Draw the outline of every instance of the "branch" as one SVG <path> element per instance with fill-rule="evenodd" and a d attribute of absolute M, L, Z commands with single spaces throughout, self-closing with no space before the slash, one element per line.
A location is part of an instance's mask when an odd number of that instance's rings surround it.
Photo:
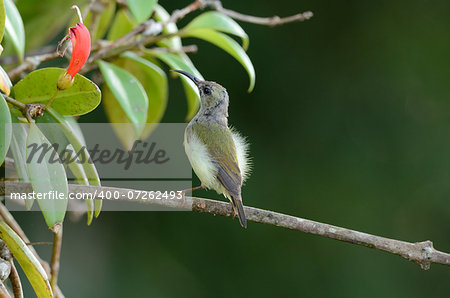
<path fill-rule="evenodd" d="M 12 257 L 9 261 L 11 265 L 11 272 L 9 278 L 12 286 L 13 292 L 15 298 L 22 298 L 23 296 L 22 284 L 21 283 L 20 277 L 14 263 L 14 262 Z"/>
<path fill-rule="evenodd" d="M 51 262 L 50 266 L 51 270 L 51 276 L 50 283 L 53 291 L 56 291 L 58 277 L 60 266 L 60 256 L 61 252 L 62 240 L 63 228 L 61 223 L 57 223 L 52 227 L 52 231 L 54 234 L 54 238 L 53 245 Z"/>
<path fill-rule="evenodd" d="M 20 65 L 8 72 L 8 76 L 12 79 L 13 79 L 18 76 L 22 73 L 26 71 L 30 71 L 34 70 L 43 62 L 58 58 L 60 55 L 55 50 L 55 52 L 43 54 L 41 55 L 32 56 L 25 58 L 25 61 Z"/>
<path fill-rule="evenodd" d="M 427 241 L 412 243 L 373 235 L 344 228 L 301 218 L 261 209 L 250 207 L 244 207 L 248 221 L 272 225 L 288 229 L 296 230 L 367 247 L 398 255 L 417 264 L 423 269 L 429 269 L 432 263 L 441 264 L 450 266 L 450 254 L 435 250 L 431 241 Z M 233 212 L 230 204 L 225 202 L 201 198 L 191 197 L 186 197 L 182 200 L 139 200 L 135 202 L 149 205 L 169 207 L 174 208 L 201 213 L 207 213 L 229 217 L 233 217 Z M 75 185 L 69 184 L 69 191 L 72 193 L 88 193 L 92 195 L 102 193 L 110 192 L 117 193 L 120 201 L 128 201 L 128 193 L 136 190 L 123 188 Z M 23 182 L 5 182 L 8 191 L 7 195 L 10 193 L 28 193 L 32 191 L 31 184 Z M 0 194 L 5 192 L 0 190 Z"/>
<path fill-rule="evenodd" d="M 298 22 L 305 21 L 311 18 L 314 14 L 310 11 L 308 11 L 287 17 L 281 18 L 279 16 L 267 17 L 259 17 L 242 14 L 238 12 L 224 8 L 221 2 L 216 0 L 210 1 L 205 1 L 203 6 L 207 6 L 233 18 L 242 21 L 262 25 L 275 26 L 284 24 L 292 22 Z"/>

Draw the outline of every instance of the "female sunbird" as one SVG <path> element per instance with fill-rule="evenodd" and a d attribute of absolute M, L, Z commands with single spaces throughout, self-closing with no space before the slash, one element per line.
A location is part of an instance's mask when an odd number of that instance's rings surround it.
<path fill-rule="evenodd" d="M 194 171 L 199 178 L 203 188 L 213 189 L 229 199 L 233 208 L 234 214 L 238 216 L 241 226 L 247 227 L 246 218 L 242 202 L 241 191 L 242 185 L 249 173 L 248 144 L 242 136 L 228 126 L 228 113 L 229 97 L 225 88 L 214 82 L 200 80 L 191 74 L 180 70 L 173 70 L 179 73 L 185 75 L 195 83 L 199 90 L 201 101 L 201 106 L 197 114 L 189 123 L 185 130 L 184 143 L 185 150 Z"/>

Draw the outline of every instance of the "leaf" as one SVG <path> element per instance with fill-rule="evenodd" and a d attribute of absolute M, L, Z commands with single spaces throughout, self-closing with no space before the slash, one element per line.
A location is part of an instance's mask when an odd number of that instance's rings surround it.
<path fill-rule="evenodd" d="M 141 135 L 142 132 L 147 119 L 148 102 L 148 98 L 142 85 L 135 77 L 125 70 L 110 63 L 99 60 L 98 63 L 102 74 L 108 87 L 109 87 L 135 129 L 136 135 Z"/>
<path fill-rule="evenodd" d="M 99 186 L 101 185 L 100 180 L 98 173 L 94 164 L 89 162 L 90 156 L 89 152 L 86 148 L 86 144 L 82 136 L 80 129 L 73 122 L 62 116 L 52 108 L 50 106 L 47 111 L 61 126 L 61 128 L 76 152 L 82 151 L 85 157 L 86 157 L 86 161 L 82 165 L 87 178 L 90 185 Z M 94 202 L 95 217 L 98 217 L 100 213 L 102 205 L 102 200 L 97 198 Z M 90 214 L 88 214 L 88 223 L 90 223 Z M 89 211 L 89 202 L 87 202 Z"/>
<path fill-rule="evenodd" d="M 76 183 L 83 185 L 90 185 L 89 178 L 86 173 L 85 166 L 82 162 L 77 162 L 75 159 L 74 162 L 70 162 L 68 165 L 71 171 L 76 178 Z M 83 146 L 87 146 L 82 132 L 77 121 L 73 117 L 69 116 L 64 117 L 60 116 L 65 121 L 64 125 L 67 125 L 70 131 L 73 136 L 73 138 L 77 139 L 77 143 L 79 143 Z M 87 198 L 85 200 L 87 207 L 87 223 L 89 226 L 92 222 L 94 215 L 94 200 Z M 100 185 L 99 179 L 95 169 L 95 175 L 91 181 L 96 181 L 91 184 L 93 185 Z M 72 152 L 79 152 L 75 150 L 72 144 L 68 144 L 68 149 L 72 150 Z M 96 166 L 90 165 L 90 167 L 95 167 Z M 70 158 L 72 160 L 74 156 Z M 79 148 L 79 146 L 76 147 Z"/>
<path fill-rule="evenodd" d="M 77 74 L 74 79 L 73 86 L 65 90 L 59 90 L 54 101 L 51 106 L 57 111 L 63 115 L 80 115 L 88 113 L 97 107 L 101 100 L 101 93 L 97 85 L 88 79 L 81 75 Z M 16 100 L 25 103 L 38 103 L 45 104 L 54 96 L 57 89 L 56 85 L 59 77 L 66 69 L 56 68 L 45 68 L 34 71 L 29 74 L 22 80 L 17 83 L 13 88 Z"/>
<path fill-rule="evenodd" d="M 44 135 L 34 123 L 31 123 L 27 139 L 27 149 L 26 151 L 28 175 L 34 191 L 37 196 L 41 195 L 43 199 L 36 198 L 43 214 L 48 227 L 51 229 L 58 223 L 63 223 L 68 201 L 68 187 L 66 175 L 63 164 L 56 160 L 59 156 Z M 52 199 L 43 197 L 48 196 L 52 193 L 59 199 Z M 33 153 L 33 148 L 39 148 L 42 144 L 45 150 L 39 150 Z M 60 200 L 59 196 L 64 196 Z M 43 156 L 42 160 L 38 159 Z"/>
<path fill-rule="evenodd" d="M 5 158 L 10 145 L 12 132 L 11 118 L 10 111 L 6 102 L 2 95 L 0 95 L 0 164 L 2 164 Z"/>
<path fill-rule="evenodd" d="M 157 0 L 126 0 L 127 4 L 128 2 L 128 7 L 137 21 L 141 23 L 145 21 L 149 18 L 153 11 L 157 2 Z"/>
<path fill-rule="evenodd" d="M 113 41 L 128 33 L 133 30 L 133 28 L 137 25 L 136 23 L 128 13 L 128 11 L 124 9 L 120 9 L 116 14 L 115 18 L 108 33 L 107 39 Z"/>
<path fill-rule="evenodd" d="M 71 116 L 62 117 L 70 128 L 71 131 L 76 137 L 80 142 L 82 145 L 86 145 L 86 143 L 83 134 L 79 125 L 75 118 Z"/>
<path fill-rule="evenodd" d="M 147 113 L 147 123 L 159 123 L 163 115 L 166 108 L 168 96 L 168 88 L 167 77 L 163 70 L 154 64 L 138 56 L 131 52 L 125 52 L 114 63 L 114 64 L 127 70 L 141 82 L 147 94 L 149 101 L 149 107 Z M 122 109 L 117 108 L 118 104 L 114 96 L 111 92 L 109 88 L 104 88 L 103 95 L 103 102 L 104 108 L 110 122 L 115 123 L 130 123 L 127 117 Z M 127 125 L 113 125 L 113 129 L 123 144 L 125 148 L 130 149 L 135 140 L 139 139 L 143 140 L 147 138 L 157 125 L 146 125 L 141 135 L 136 135 L 134 131 Z"/>
<path fill-rule="evenodd" d="M 53 117 L 49 114 L 44 112 L 44 115 L 38 118 L 36 118 L 35 122 L 39 129 L 45 136 L 48 140 L 55 148 L 55 149 L 60 156 L 69 144 L 68 140 L 57 123 L 55 121 Z"/>
<path fill-rule="evenodd" d="M 21 63 L 23 62 L 25 47 L 25 36 L 24 27 L 21 16 L 14 3 L 12 0 L 4 0 L 4 4 L 6 16 L 5 25 L 6 36 L 13 45 L 17 53 L 19 58 L 19 62 Z"/>
<path fill-rule="evenodd" d="M 164 52 L 158 51 L 148 51 L 149 54 L 155 56 L 161 60 L 173 69 L 176 69 L 186 71 L 192 74 L 203 81 L 203 77 L 187 57 L 183 55 Z M 186 117 L 188 121 L 193 118 L 197 112 L 200 105 L 200 99 L 197 86 L 189 79 L 184 76 L 178 76 L 181 78 L 185 92 L 187 97 L 188 107 L 188 112 Z"/>
<path fill-rule="evenodd" d="M 14 256 L 14 257 L 18 262 L 26 275 L 35 292 L 38 297 L 53 297 L 53 295 L 47 274 L 42 266 L 28 247 L 23 241 L 4 221 L 0 221 L 0 236 Z"/>
<path fill-rule="evenodd" d="M 167 47 L 173 49 L 180 49 L 182 46 L 181 38 L 178 36 L 174 36 L 172 37 L 163 39 L 163 40 L 156 42 L 160 46 Z M 170 14 L 161 6 L 160 5 L 156 5 L 155 10 L 155 17 L 154 15 L 155 20 L 161 23 L 163 23 L 167 22 L 170 18 Z M 165 26 L 163 28 L 162 34 L 170 34 L 178 32 L 178 28 L 175 23 L 171 22 L 170 22 Z"/>
<path fill-rule="evenodd" d="M 189 31 L 202 28 L 211 29 L 213 30 L 235 35 L 242 39 L 242 46 L 244 50 L 248 49 L 249 40 L 248 36 L 238 23 L 228 16 L 218 12 L 214 11 L 210 11 L 202 14 L 193 19 L 189 24 L 185 26 L 182 30 L 184 33 L 189 34 Z"/>
<path fill-rule="evenodd" d="M 26 144 L 28 132 L 28 124 L 22 123 L 19 122 L 16 116 L 11 117 L 13 123 L 12 127 L 11 150 L 14 159 L 14 163 L 15 167 L 19 180 L 25 182 L 29 182 L 26 160 Z M 25 201 L 25 206 L 27 210 L 30 210 L 34 203 L 34 199 L 28 197 Z"/>
<path fill-rule="evenodd" d="M 66 152 L 67 156 L 71 162 L 68 163 L 69 168 L 70 170 L 76 178 L 75 180 L 78 184 L 83 185 L 89 185 L 89 180 L 85 172 L 83 165 L 75 153 L 76 151 L 70 143 L 68 146 L 68 151 Z M 94 200 L 90 198 L 85 198 L 84 200 L 86 204 L 87 208 L 87 225 L 91 225 L 94 215 Z"/>
<path fill-rule="evenodd" d="M 249 76 L 250 81 L 250 85 L 248 91 L 249 93 L 253 90 L 255 82 L 255 73 L 254 68 L 250 59 L 240 45 L 234 40 L 228 36 L 210 29 L 204 29 L 200 28 L 191 30 L 182 35 L 185 37 L 195 37 L 209 42 L 221 48 L 235 58 L 246 70 Z"/>
<path fill-rule="evenodd" d="M 89 180 L 86 174 L 83 166 L 81 162 L 77 162 L 78 159 L 75 155 L 73 147 L 64 133 L 60 123 L 58 123 L 56 119 L 52 117 L 50 113 L 44 113 L 44 115 L 36 119 L 36 123 L 38 127 L 44 134 L 53 146 L 57 145 L 56 149 L 59 155 L 66 154 L 64 157 L 68 160 L 73 162 L 66 163 L 76 179 L 75 181 L 79 184 L 85 185 L 89 185 Z M 73 118 L 74 117 L 66 117 L 67 122 L 69 125 L 72 133 L 78 135 L 74 137 L 83 139 L 80 128 Z M 85 199 L 87 206 L 87 224 L 90 225 L 93 219 L 94 200 L 90 199 Z M 83 141 L 82 145 L 85 145 L 84 139 Z M 63 151 L 67 148 L 68 151 Z"/>
<path fill-rule="evenodd" d="M 0 0 L 0 42 L 2 41 L 5 29 L 5 18 L 6 20 L 5 13 L 5 9 L 3 0 Z M 1 51 L 0 53 L 1 55 Z"/>

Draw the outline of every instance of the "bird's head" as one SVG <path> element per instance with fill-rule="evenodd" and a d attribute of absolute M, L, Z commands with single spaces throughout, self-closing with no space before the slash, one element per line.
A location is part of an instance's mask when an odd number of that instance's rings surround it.
<path fill-rule="evenodd" d="M 199 79 L 191 74 L 181 70 L 172 70 L 187 77 L 195 83 L 199 90 L 201 101 L 201 109 L 205 112 L 215 113 L 219 112 L 223 112 L 227 116 L 228 107 L 229 99 L 228 94 L 225 88 L 219 84 L 211 81 L 204 81 Z"/>

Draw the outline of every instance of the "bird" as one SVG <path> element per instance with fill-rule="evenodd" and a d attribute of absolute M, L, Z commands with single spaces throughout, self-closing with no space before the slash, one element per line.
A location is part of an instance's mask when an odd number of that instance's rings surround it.
<path fill-rule="evenodd" d="M 216 82 L 201 80 L 189 73 L 181 70 L 172 70 L 189 78 L 198 88 L 201 102 L 199 110 L 186 127 L 184 137 L 184 146 L 186 154 L 194 171 L 202 183 L 200 188 L 212 189 L 228 198 L 232 206 L 234 215 L 238 217 L 241 226 L 247 229 L 247 222 L 242 200 L 241 189 L 244 182 L 248 177 L 250 172 L 249 149 L 249 142 L 233 128 L 228 126 L 228 115 L 229 97 L 225 88 Z"/>

